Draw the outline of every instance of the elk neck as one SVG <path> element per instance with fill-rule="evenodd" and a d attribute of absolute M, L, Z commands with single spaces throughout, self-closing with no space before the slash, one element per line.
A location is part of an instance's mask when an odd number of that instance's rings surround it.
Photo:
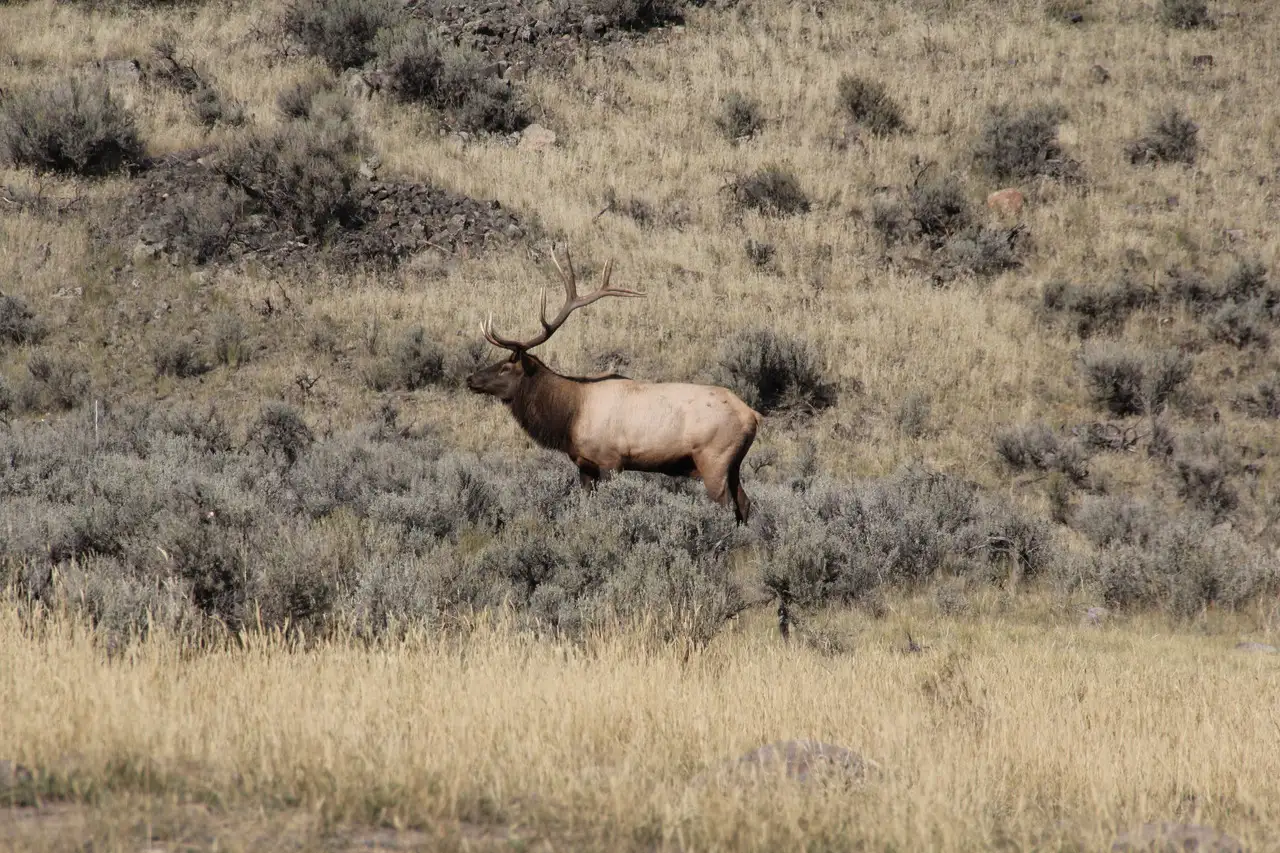
<path fill-rule="evenodd" d="M 535 369 L 526 376 L 509 406 L 516 420 L 535 442 L 544 447 L 572 454 L 572 428 L 580 411 L 584 389 L 583 383 L 556 373 L 535 357 L 527 356 Z"/>

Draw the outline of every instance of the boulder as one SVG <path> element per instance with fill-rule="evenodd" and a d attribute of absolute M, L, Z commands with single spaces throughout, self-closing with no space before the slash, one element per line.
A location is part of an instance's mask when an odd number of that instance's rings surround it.
<path fill-rule="evenodd" d="M 1025 198 L 1022 192 L 1014 188 L 1006 188 L 990 193 L 987 198 L 987 206 L 995 212 L 1003 216 L 1015 217 L 1020 214 L 1025 204 Z"/>
<path fill-rule="evenodd" d="M 522 131 L 518 148 L 522 150 L 535 151 L 543 151 L 552 147 L 556 144 L 557 138 L 556 134 L 550 129 L 536 123 L 528 126 Z"/>

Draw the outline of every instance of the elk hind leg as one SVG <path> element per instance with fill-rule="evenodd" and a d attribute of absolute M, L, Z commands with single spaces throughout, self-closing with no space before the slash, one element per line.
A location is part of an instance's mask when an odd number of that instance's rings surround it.
<path fill-rule="evenodd" d="M 741 482 L 740 467 L 741 461 L 739 458 L 730 468 L 727 479 L 728 491 L 732 492 L 736 521 L 741 524 L 746 524 L 749 518 L 751 507 L 751 502 L 744 489 Z"/>
<path fill-rule="evenodd" d="M 716 464 L 714 460 L 702 459 L 696 461 L 696 472 L 693 476 L 702 478 L 708 496 L 714 502 L 726 507 L 731 506 L 733 500 L 730 480 L 728 472 L 722 464 Z"/>
<path fill-rule="evenodd" d="M 737 449 L 728 467 L 727 476 L 727 484 L 732 493 L 734 504 L 735 516 L 739 524 L 747 524 L 751 509 L 751 502 L 742 485 L 740 469 L 743 461 L 751 447 L 755 437 L 755 433 L 753 429 L 744 439 Z"/>

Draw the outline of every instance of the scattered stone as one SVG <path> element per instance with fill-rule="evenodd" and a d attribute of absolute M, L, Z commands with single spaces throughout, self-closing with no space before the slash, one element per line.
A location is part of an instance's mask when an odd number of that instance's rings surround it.
<path fill-rule="evenodd" d="M 1098 627 L 1105 623 L 1110 617 L 1110 612 L 1107 608 L 1098 606 L 1091 606 L 1086 611 L 1082 619 L 1082 624 L 1093 627 Z"/>
<path fill-rule="evenodd" d="M 603 4 L 586 0 L 561 0 L 555 3 L 527 3 L 520 0 L 487 0 L 483 3 L 465 3 L 458 0 L 406 0 L 404 6 L 410 15 L 429 24 L 430 28 L 446 41 L 480 52 L 496 62 L 550 68 L 566 66 L 582 49 L 583 42 L 617 42 L 641 38 L 647 30 L 679 24 L 683 19 L 677 5 L 666 7 L 655 4 Z"/>
<path fill-rule="evenodd" d="M 1122 833 L 1116 838 L 1111 848 L 1112 853 L 1199 853 L 1243 853 L 1244 847 L 1238 840 L 1211 827 L 1190 824 L 1162 823 L 1147 824 L 1136 830 Z"/>
<path fill-rule="evenodd" d="M 765 745 L 698 777 L 694 784 L 703 784 L 715 781 L 734 784 L 785 780 L 803 784 L 811 782 L 854 784 L 864 782 L 870 773 L 880 769 L 877 764 L 842 746 L 807 740 L 786 740 Z"/>
<path fill-rule="evenodd" d="M 522 132 L 518 146 L 520 150 L 543 151 L 554 146 L 557 140 L 556 134 L 551 130 L 537 123 L 528 125 Z"/>
<path fill-rule="evenodd" d="M 379 162 L 374 158 L 362 164 L 360 211 L 351 226 L 335 228 L 325 240 L 310 239 L 296 232 L 288 217 L 281 217 L 268 205 L 229 185 L 216 166 L 217 156 L 193 156 L 190 152 L 161 158 L 128 186 L 126 198 L 113 200 L 110 233 L 137 264 L 164 258 L 174 263 L 225 263 L 248 257 L 272 267 L 308 258 L 322 259 L 342 265 L 395 264 L 423 250 L 471 255 L 487 246 L 525 238 L 527 226 L 497 201 L 472 199 L 429 184 L 378 179 Z M 204 211 L 219 218 L 210 222 L 193 221 L 192 214 Z"/>
<path fill-rule="evenodd" d="M 1111 75 L 1107 69 L 1099 64 L 1094 64 L 1091 69 L 1091 78 L 1095 84 L 1103 85 L 1110 81 Z"/>
<path fill-rule="evenodd" d="M 1025 196 L 1015 188 L 1005 188 L 991 193 L 987 198 L 987 205 L 990 209 L 1003 216 L 1019 216 L 1025 204 Z"/>
<path fill-rule="evenodd" d="M 1214 67 L 1214 57 L 1211 53 L 1192 56 L 1190 60 L 1190 64 L 1192 68 L 1202 70 Z"/>
<path fill-rule="evenodd" d="M 1250 641 L 1238 643 L 1235 647 L 1236 650 L 1252 653 L 1273 654 L 1280 653 L 1280 649 L 1273 645 Z"/>
<path fill-rule="evenodd" d="M 1223 232 L 1224 236 L 1231 242 L 1240 242 L 1244 240 L 1246 235 L 1245 231 L 1242 229 L 1225 229 Z"/>

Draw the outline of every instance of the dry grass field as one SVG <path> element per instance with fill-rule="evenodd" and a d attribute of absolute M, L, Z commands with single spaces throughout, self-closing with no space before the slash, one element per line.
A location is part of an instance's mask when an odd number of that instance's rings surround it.
<path fill-rule="evenodd" d="M 110 658 L 85 628 L 54 618 L 33 631 L 7 610 L 0 628 L 0 698 L 6 711 L 0 751 L 52 770 L 51 795 L 74 790 L 86 806 L 60 812 L 54 795 L 43 813 L 0 816 L 0 846 L 11 850 L 63 850 L 92 838 L 93 849 L 240 850 L 337 849 L 1107 850 L 1117 831 L 1154 819 L 1218 825 L 1258 850 L 1277 850 L 1280 755 L 1276 718 L 1276 658 L 1231 650 L 1240 619 L 1212 619 L 1206 631 L 1171 630 L 1162 620 L 1138 619 L 1117 628 L 1090 629 L 1033 597 L 987 596 L 968 619 L 939 617 L 928 601 L 902 599 L 892 619 L 859 627 L 850 654 L 834 657 L 776 643 L 761 620 L 748 620 L 691 658 L 627 632 L 574 645 L 538 641 L 485 621 L 446 641 L 429 635 L 369 649 L 338 640 L 305 653 L 278 636 L 247 636 L 242 647 L 189 656 L 170 638 L 157 638 Z M 783 737 L 811 737 L 850 745 L 880 767 L 864 784 L 826 788 L 779 783 L 750 786 L 700 784 L 696 777 L 734 755 Z M 915 625 L 925 651 L 905 654 L 901 625 Z"/>
<path fill-rule="evenodd" d="M 301 2 L 24 2 L 0 3 L 0 754 L 36 772 L 0 791 L 0 848 L 19 850 L 526 849 L 669 850 L 1096 850 L 1148 820 L 1216 825 L 1256 850 L 1280 850 L 1277 656 L 1233 649 L 1280 633 L 1280 362 L 1272 339 L 1280 328 L 1280 10 L 1264 2 L 1173 0 L 650 3 L 592 0 L 531 4 Z M 587 280 L 615 258 L 614 283 L 647 291 L 646 300 L 608 300 L 577 314 L 539 353 L 558 371 L 721 383 L 764 401 L 771 378 L 748 369 L 768 343 L 785 399 L 770 409 L 744 472 L 758 513 L 742 530 L 699 493 L 634 475 L 581 498 L 566 459 L 537 451 L 498 402 L 466 393 L 460 378 L 498 356 L 479 337 L 482 317 L 514 337 L 535 329 L 539 288 L 555 281 L 549 252 L 565 241 Z M 694 784 L 695 776 L 768 741 L 809 737 L 850 747 L 880 768 L 853 786 Z M 455 91 L 412 98 L 391 59 L 415 48 L 407 15 L 468 42 L 517 12 L 534 23 L 486 56 L 443 53 Z M 369 59 L 327 65 L 281 23 L 302 9 L 393 9 Z M 113 110 L 130 116 L 139 145 L 133 167 L 90 177 L 22 154 L 103 131 Z M 556 134 L 546 147 L 504 126 L 511 108 Z M 1012 215 L 987 207 L 987 194 L 1013 186 L 1026 200 Z M 431 192 L 452 198 L 448 212 L 390 202 Z M 770 615 L 781 599 L 799 626 L 784 644 Z M 99 93 L 58 101 L 70 78 Z M 1079 621 L 1095 605 L 1111 611 L 1099 628 Z M 788 186 L 804 199 L 785 215 Z"/>

